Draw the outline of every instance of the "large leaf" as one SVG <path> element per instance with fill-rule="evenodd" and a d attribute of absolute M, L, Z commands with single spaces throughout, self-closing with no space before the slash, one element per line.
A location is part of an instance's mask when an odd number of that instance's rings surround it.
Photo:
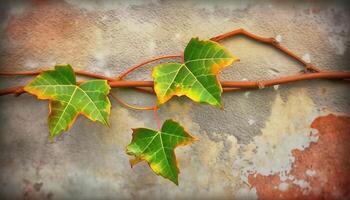
<path fill-rule="evenodd" d="M 50 136 L 52 137 L 56 136 L 64 130 L 68 130 L 75 120 L 78 115 L 82 114 L 93 121 L 98 121 L 105 125 L 108 125 L 108 120 L 111 105 L 107 95 L 109 93 L 110 87 L 106 80 L 90 80 L 83 83 L 78 86 L 76 80 L 75 73 L 70 65 L 60 65 L 55 66 L 55 70 L 46 71 L 37 76 L 35 79 L 25 86 L 24 90 L 36 96 L 40 99 L 46 99 L 50 100 L 49 109 L 50 107 L 50 112 L 48 120 L 49 122 Z"/>
<path fill-rule="evenodd" d="M 194 37 L 188 44 L 184 52 L 184 63 L 167 63 L 155 66 L 152 73 L 155 83 L 154 88 L 158 98 L 158 103 L 162 104 L 169 100 L 174 95 L 180 96 L 185 95 L 197 102 L 204 102 L 216 106 L 221 106 L 221 97 L 222 89 L 217 77 L 220 70 L 238 60 L 230 52 L 221 45 L 212 41 L 201 41 Z"/>
<path fill-rule="evenodd" d="M 191 143 L 196 139 L 185 131 L 183 127 L 176 122 L 171 120 L 164 121 L 164 123 L 160 131 L 156 131 L 151 129 L 143 128 L 133 129 L 133 137 L 132 142 L 128 145 L 126 150 L 128 154 L 136 157 L 130 162 L 132 166 L 142 160 L 144 160 L 148 162 L 152 170 L 158 175 L 160 175 L 170 180 L 176 184 L 178 184 L 178 175 L 179 171 L 175 155 L 174 150 L 177 146 L 184 145 Z"/>

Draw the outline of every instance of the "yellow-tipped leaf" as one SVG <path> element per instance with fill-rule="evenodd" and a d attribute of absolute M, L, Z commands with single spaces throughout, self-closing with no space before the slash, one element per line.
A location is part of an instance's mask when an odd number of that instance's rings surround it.
<path fill-rule="evenodd" d="M 190 40 L 184 52 L 184 63 L 168 63 L 157 65 L 159 66 L 154 67 L 152 74 L 155 84 L 154 88 L 158 99 L 158 104 L 162 104 L 168 101 L 174 95 L 180 96 L 185 95 L 196 102 L 200 102 L 207 103 L 214 106 L 222 107 L 221 98 L 222 89 L 217 77 L 220 71 L 220 70 L 231 64 L 238 59 L 232 55 L 228 50 L 218 43 L 211 41 L 200 41 L 197 37 Z"/>
<path fill-rule="evenodd" d="M 160 131 L 144 128 L 133 129 L 133 137 L 131 143 L 126 147 L 127 154 L 135 156 L 130 162 L 132 166 L 138 163 L 142 160 L 147 161 L 152 170 L 158 175 L 160 175 L 168 179 L 178 185 L 178 175 L 179 171 L 177 162 L 174 151 L 177 146 L 185 145 L 191 143 L 196 139 L 184 130 L 182 126 L 176 122 L 171 120 L 164 121 L 164 123 Z"/>
<path fill-rule="evenodd" d="M 58 135 L 63 131 L 68 130 L 74 122 L 76 117 L 80 114 L 82 114 L 93 121 L 98 121 L 107 126 L 109 117 L 111 104 L 107 96 L 109 92 L 110 88 L 106 80 L 90 80 L 83 83 L 78 86 L 76 80 L 75 73 L 70 65 L 57 65 L 54 70 L 45 71 L 39 75 L 24 88 L 25 91 L 34 95 L 41 99 L 50 100 L 49 109 L 50 107 L 50 112 L 48 120 L 49 124 L 50 136 L 54 137 Z"/>

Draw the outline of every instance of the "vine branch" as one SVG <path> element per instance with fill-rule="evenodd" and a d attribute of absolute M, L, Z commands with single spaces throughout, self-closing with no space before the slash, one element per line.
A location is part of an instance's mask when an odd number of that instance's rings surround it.
<path fill-rule="evenodd" d="M 278 78 L 270 80 L 254 81 L 243 81 L 239 82 L 233 81 L 220 81 L 224 92 L 236 91 L 241 89 L 250 88 L 261 88 L 304 80 L 321 79 L 333 79 L 350 80 L 350 72 L 328 72 L 322 71 L 314 65 L 305 61 L 282 45 L 274 38 L 262 37 L 249 32 L 243 29 L 238 29 L 236 30 L 219 35 L 212 38 L 210 40 L 217 42 L 230 38 L 237 35 L 243 35 L 259 42 L 269 44 L 300 63 L 308 70 L 313 73 L 300 74 Z M 83 76 L 94 78 L 107 80 L 110 86 L 116 88 L 134 88 L 141 91 L 149 93 L 154 93 L 153 87 L 154 85 L 153 81 L 127 81 L 123 80 L 125 77 L 139 68 L 155 61 L 163 59 L 174 59 L 179 58 L 183 60 L 183 54 L 179 55 L 167 55 L 155 57 L 133 66 L 128 69 L 116 78 L 109 77 L 91 72 L 80 70 L 75 70 L 76 74 Z M 25 92 L 22 85 L 15 87 L 0 89 L 0 95 L 14 94 L 19 95 Z M 42 70 L 35 71 L 9 72 L 0 72 L 0 76 L 32 75 L 37 75 L 44 71 Z M 157 106 L 152 107 L 138 108 L 122 101 L 114 95 L 110 95 L 124 106 L 136 109 L 147 110 L 153 109 Z"/>
<path fill-rule="evenodd" d="M 237 90 L 237 88 L 241 89 L 248 88 L 262 88 L 277 85 L 285 84 L 293 82 L 305 80 L 320 79 L 337 79 L 344 80 L 350 79 L 350 72 L 320 72 L 316 73 L 312 73 L 293 75 L 274 79 L 270 80 L 254 81 L 220 81 L 221 85 L 225 89 L 233 89 Z M 154 88 L 154 81 L 132 81 L 118 80 L 116 81 L 108 81 L 110 87 L 115 88 L 124 88 L 145 87 L 149 87 Z M 13 93 L 18 94 L 25 92 L 23 89 L 23 86 L 18 86 L 16 87 L 8 88 L 0 90 L 0 95 L 4 95 Z M 228 91 L 233 91 L 231 90 L 225 90 Z"/>

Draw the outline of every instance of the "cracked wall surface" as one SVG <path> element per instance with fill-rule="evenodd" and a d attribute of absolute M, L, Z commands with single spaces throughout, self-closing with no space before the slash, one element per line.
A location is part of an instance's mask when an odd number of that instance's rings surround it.
<path fill-rule="evenodd" d="M 156 128 L 152 112 L 130 110 L 113 101 L 109 128 L 79 117 L 71 129 L 53 142 L 48 139 L 48 103 L 26 93 L 16 98 L 12 95 L 0 96 L 0 161 L 0 199 L 213 199 L 350 199 L 350 148 L 350 105 L 349 84 L 341 81 L 313 80 L 267 88 L 226 93 L 223 97 L 224 110 L 195 103 L 184 97 L 174 98 L 159 109 L 161 121 L 171 118 L 179 122 L 200 140 L 194 144 L 176 149 L 180 167 L 179 187 L 153 173 L 145 162 L 131 168 L 129 164 L 130 157 L 125 154 L 125 147 L 131 140 L 131 128 L 143 127 Z M 241 27 L 258 35 L 274 38 L 307 61 L 313 63 L 323 70 L 341 71 L 350 70 L 350 13 L 350 8 L 345 1 L 178 1 L 163 0 L 141 1 L 98 1 L 68 0 L 46 1 L 42 0 L 20 1 L 0 1 L 0 71 L 13 71 L 47 69 L 57 64 L 68 63 L 77 69 L 82 69 L 110 76 L 116 76 L 129 67 L 152 57 L 160 55 L 177 54 L 182 51 L 192 36 L 206 39 Z M 240 35 L 222 42 L 241 61 L 221 72 L 221 80 L 256 80 L 269 79 L 303 72 L 302 66 L 270 46 L 256 42 Z M 156 100 L 154 96 L 127 89 L 113 89 L 126 101 L 136 105 L 152 105 Z M 26 84 L 32 77 L 0 77 L 0 88 Z M 156 63 L 139 70 L 126 79 L 132 80 L 150 80 L 150 70 Z"/>

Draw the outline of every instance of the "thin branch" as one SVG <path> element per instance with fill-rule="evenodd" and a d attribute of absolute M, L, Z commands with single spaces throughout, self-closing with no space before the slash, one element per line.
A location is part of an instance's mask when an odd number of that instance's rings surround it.
<path fill-rule="evenodd" d="M 136 107 L 138 106 L 131 105 L 125 102 L 112 93 L 108 94 L 115 100 L 119 103 L 125 107 L 137 110 L 153 110 L 157 107 L 156 106 L 140 107 Z"/>
<path fill-rule="evenodd" d="M 159 117 L 157 111 L 158 107 L 155 105 L 156 106 L 143 107 L 139 107 L 132 105 L 129 104 L 125 102 L 112 93 L 109 94 L 109 95 L 120 104 L 125 107 L 137 110 L 153 110 L 154 119 L 155 119 L 158 129 L 160 129 L 160 122 Z"/>
<path fill-rule="evenodd" d="M 228 91 L 234 91 L 238 89 L 249 88 L 262 88 L 271 86 L 276 85 L 285 84 L 293 82 L 305 80 L 320 79 L 327 79 L 350 80 L 350 72 L 320 72 L 318 73 L 313 73 L 293 75 L 270 80 L 254 81 L 243 81 L 239 82 L 231 81 L 220 81 L 222 87 Z M 155 82 L 151 81 L 129 81 L 121 80 L 119 81 L 110 81 L 109 84 L 111 87 L 120 88 L 147 87 L 153 88 Z M 0 90 L 0 96 L 13 93 L 18 93 L 20 90 L 20 93 L 25 92 L 20 89 L 24 87 L 18 86 L 19 87 L 8 88 Z"/>
<path fill-rule="evenodd" d="M 41 73 L 41 70 L 36 70 L 38 71 L 27 71 L 11 72 L 0 72 L 0 76 L 14 76 L 25 75 L 23 76 L 28 75 L 37 75 Z"/>
<path fill-rule="evenodd" d="M 141 67 L 145 65 L 159 60 L 171 58 L 180 58 L 184 56 L 180 55 L 165 55 L 163 56 L 159 56 L 148 60 L 136 65 L 129 68 L 124 72 L 120 75 L 118 76 L 117 80 L 122 80 L 128 75 L 132 72 Z M 136 90 L 147 93 L 154 94 L 154 90 L 152 89 L 143 88 L 137 87 Z"/>
<path fill-rule="evenodd" d="M 180 55 L 166 55 L 164 56 L 160 56 L 150 59 L 139 64 L 131 67 L 124 72 L 120 75 L 119 75 L 118 79 L 121 80 L 127 76 L 128 74 L 141 67 L 147 64 L 160 60 L 170 58 L 181 58 L 184 56 Z"/>
<path fill-rule="evenodd" d="M 83 70 L 75 70 L 75 73 L 79 75 L 88 77 L 92 78 L 103 79 L 109 81 L 115 81 L 119 79 L 109 77 L 91 72 L 90 72 Z M 35 71 L 28 71 L 10 72 L 0 72 L 0 76 L 21 76 L 34 75 L 38 75 L 45 70 L 37 70 Z M 143 92 L 152 94 L 154 93 L 153 89 L 149 88 L 133 88 L 136 90 Z"/>
<path fill-rule="evenodd" d="M 225 39 L 227 39 L 237 35 L 243 35 L 248 37 L 254 40 L 264 43 L 269 44 L 273 46 L 290 57 L 302 64 L 308 70 L 315 72 L 322 72 L 319 68 L 314 65 L 310 63 L 308 63 L 285 47 L 284 47 L 274 38 L 267 38 L 256 35 L 247 31 L 243 29 L 239 29 L 219 35 L 212 38 L 210 40 L 217 42 L 219 42 Z"/>
<path fill-rule="evenodd" d="M 74 72 L 76 73 L 76 74 L 89 77 L 100 79 L 104 79 L 108 81 L 114 81 L 117 79 L 105 76 L 90 72 L 82 70 L 78 70 Z"/>
<path fill-rule="evenodd" d="M 157 129 L 160 130 L 161 129 L 161 125 L 160 118 L 158 112 L 158 108 L 156 105 L 153 110 L 154 118 L 155 122 L 156 120 Z"/>
<path fill-rule="evenodd" d="M 154 82 L 152 81 L 131 81 L 119 80 L 121 81 L 117 81 L 109 82 L 109 84 L 111 87 L 124 88 L 141 87 L 152 87 L 154 86 Z"/>
<path fill-rule="evenodd" d="M 350 72 L 318 72 L 320 73 L 301 74 L 283 77 L 271 80 L 255 81 L 250 81 L 252 82 L 246 81 L 237 82 L 233 81 L 221 81 L 221 86 L 224 88 L 253 88 L 266 87 L 275 85 L 282 84 L 299 81 L 303 80 L 322 79 L 350 79 Z M 110 86 L 113 87 L 153 87 L 154 84 L 153 81 L 111 81 L 113 82 L 109 82 Z"/>
<path fill-rule="evenodd" d="M 24 86 L 15 86 L 17 87 L 13 87 L 2 89 L 0 89 L 0 96 L 10 94 L 15 94 L 17 96 L 23 93 L 25 93 L 24 89 L 23 91 Z"/>
<path fill-rule="evenodd" d="M 321 79 L 333 79 L 346 80 L 350 79 L 350 72 L 321 72 L 317 73 L 312 73 L 295 75 L 278 78 L 270 80 L 256 81 L 246 81 L 242 82 L 226 81 L 222 81 L 221 84 L 224 87 L 245 88 L 262 88 L 277 85 L 285 84 L 304 80 Z"/>
<path fill-rule="evenodd" d="M 140 91 L 141 92 L 142 92 L 150 94 L 155 94 L 154 90 L 152 89 L 154 88 L 145 88 L 141 87 L 137 87 L 133 89 Z"/>

